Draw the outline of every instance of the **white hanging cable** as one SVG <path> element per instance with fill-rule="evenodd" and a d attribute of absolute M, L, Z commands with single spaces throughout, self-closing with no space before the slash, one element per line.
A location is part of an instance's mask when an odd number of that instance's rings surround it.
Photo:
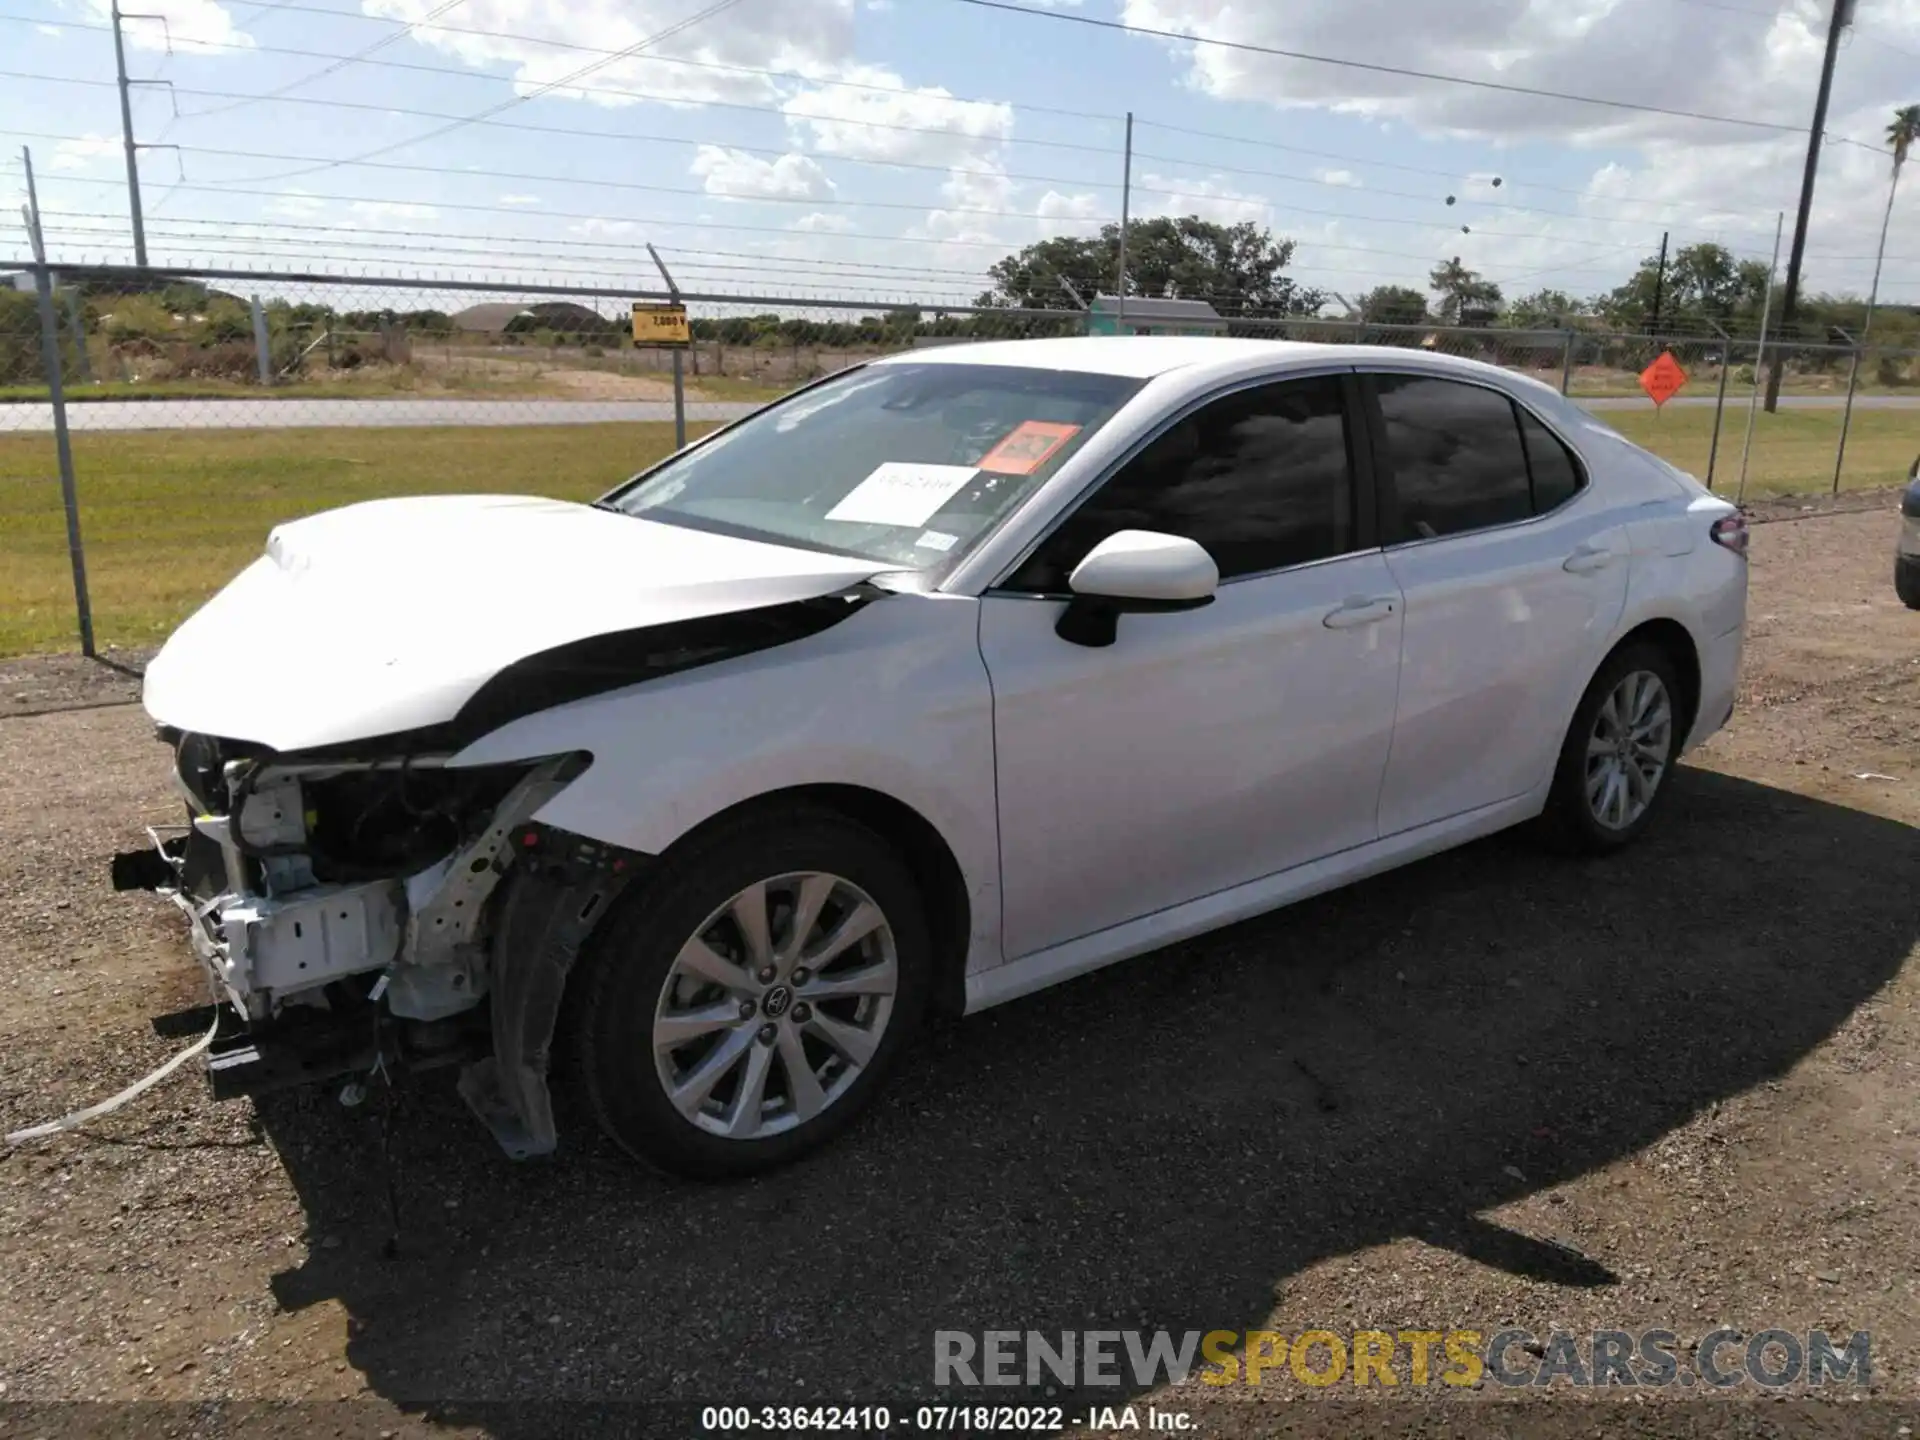
<path fill-rule="evenodd" d="M 75 1129 L 88 1122 L 114 1112 L 170 1076 L 189 1060 L 208 1050 L 218 1030 L 219 1018 L 217 1010 L 214 1024 L 199 1040 L 164 1063 L 146 1076 L 109 1098 L 50 1122 L 5 1134 L 4 1142 L 9 1148 Z"/>

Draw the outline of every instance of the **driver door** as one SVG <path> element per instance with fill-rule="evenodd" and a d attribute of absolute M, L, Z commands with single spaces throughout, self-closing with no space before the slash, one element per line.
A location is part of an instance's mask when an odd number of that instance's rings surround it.
<path fill-rule="evenodd" d="M 1251 385 L 1210 401 L 1186 415 L 1084 499 L 1011 577 L 982 597 L 980 641 L 993 686 L 1005 954 L 1011 960 L 1373 840 L 1394 717 L 1402 615 L 1401 595 L 1371 535 L 1371 493 L 1352 376 L 1331 375 Z M 1113 646 L 1085 648 L 1055 634 L 1071 570 L 1097 542 L 1124 528 L 1183 535 L 1209 549 L 1222 578 L 1213 604 L 1181 613 L 1122 615 Z"/>

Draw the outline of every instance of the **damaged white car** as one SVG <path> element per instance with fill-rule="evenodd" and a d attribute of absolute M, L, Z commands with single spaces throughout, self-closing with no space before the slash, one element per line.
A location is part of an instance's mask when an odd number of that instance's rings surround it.
<path fill-rule="evenodd" d="M 1676 760 L 1729 717 L 1745 622 L 1745 527 L 1736 510 L 1533 381 L 1470 362 L 1391 350 L 1203 339 L 1087 338 L 918 351 L 834 376 L 695 444 L 591 505 L 480 495 L 369 502 L 281 526 L 261 557 L 173 635 L 146 675 L 145 703 L 172 752 L 189 823 L 116 860 L 116 884 L 172 895 L 219 1000 L 210 1067 L 217 1093 L 458 1063 L 462 1094 L 513 1156 L 555 1148 L 548 1056 L 565 1057 L 600 1123 L 632 1153 L 684 1174 L 744 1174 L 812 1149 L 859 1113 L 931 1011 L 973 1011 L 1535 817 L 1561 841 L 1599 852 L 1631 841 L 1655 815 Z"/>

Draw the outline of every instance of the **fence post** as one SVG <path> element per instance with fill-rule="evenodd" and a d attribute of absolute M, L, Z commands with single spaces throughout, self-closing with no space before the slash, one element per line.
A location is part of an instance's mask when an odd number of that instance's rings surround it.
<path fill-rule="evenodd" d="M 258 296 L 254 295 L 250 299 L 252 325 L 256 350 L 257 369 L 259 382 L 263 387 L 272 384 L 272 370 L 269 337 L 265 313 Z"/>
<path fill-rule="evenodd" d="M 1723 419 L 1729 372 L 1732 365 L 1732 339 L 1729 333 L 1715 322 L 1709 321 L 1719 338 L 1721 362 L 1710 451 L 1705 482 L 1708 489 L 1712 490 Z"/>
<path fill-rule="evenodd" d="M 1859 373 L 1865 350 L 1864 339 L 1857 339 L 1840 327 L 1834 327 L 1845 336 L 1853 349 L 1848 388 L 1836 452 L 1834 475 L 1831 493 L 1837 495 L 1839 491 Z M 1871 315 L 1867 323 L 1871 325 Z"/>
<path fill-rule="evenodd" d="M 676 452 L 686 447 L 686 432 L 683 348 L 675 344 L 672 351 L 675 437 Z M 651 243 L 646 246 L 650 255 L 668 287 L 670 297 L 677 303 L 680 299 L 680 293 L 676 284 Z M 798 346 L 796 341 L 795 352 L 797 358 Z"/>
<path fill-rule="evenodd" d="M 30 153 L 22 149 L 29 199 L 27 218 L 32 251 L 43 357 L 47 376 L 75 596 L 77 621 L 83 654 L 91 659 L 96 653 L 63 385 L 58 333 L 52 286 L 52 273 L 48 267 L 40 221 Z"/>
<path fill-rule="evenodd" d="M 92 379 L 83 309 L 78 291 L 70 285 L 66 292 L 68 317 L 75 341 L 77 366 L 79 378 L 83 384 L 92 385 Z"/>
<path fill-rule="evenodd" d="M 1564 332 L 1563 343 L 1563 360 L 1560 392 L 1564 396 L 1570 395 L 1570 383 L 1573 364 L 1573 353 L 1575 338 L 1575 330 L 1569 326 Z"/>

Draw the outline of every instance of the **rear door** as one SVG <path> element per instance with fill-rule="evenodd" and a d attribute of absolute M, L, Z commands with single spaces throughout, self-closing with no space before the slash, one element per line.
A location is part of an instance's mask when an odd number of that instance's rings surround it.
<path fill-rule="evenodd" d="M 1574 453 L 1545 423 L 1499 388 L 1454 378 L 1380 371 L 1365 377 L 1374 440 L 1385 559 L 1406 601 L 1393 747 L 1381 795 L 1380 834 L 1390 835 L 1522 795 L 1549 778 L 1577 699 L 1602 658 L 1625 604 L 1630 550 L 1628 528 L 1593 487 Z"/>

